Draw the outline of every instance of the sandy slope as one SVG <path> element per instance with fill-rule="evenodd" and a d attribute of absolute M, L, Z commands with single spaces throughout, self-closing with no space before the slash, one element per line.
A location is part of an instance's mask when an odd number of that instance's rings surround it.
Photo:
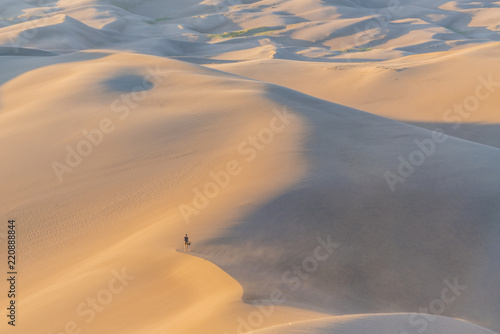
<path fill-rule="evenodd" d="M 18 326 L 14 329 L 2 322 L 2 333 L 194 333 L 243 333 L 246 328 L 269 334 L 305 331 L 355 333 L 415 332 L 414 317 L 393 312 L 432 312 L 448 316 L 431 321 L 427 333 L 489 333 L 473 323 L 499 332 L 499 216 L 500 159 L 496 89 L 456 128 L 443 124 L 443 111 L 475 94 L 478 76 L 498 75 L 498 1 L 402 1 L 395 7 L 388 1 L 325 1 L 303 0 L 254 1 L 92 0 L 8 0 L 0 8 L 0 142 L 4 162 L 0 166 L 2 220 L 14 218 L 18 221 L 20 290 Z M 291 265 L 302 265 L 329 236 L 339 245 L 306 276 L 292 276 Z M 178 252 L 185 232 L 193 238 L 193 257 Z M 439 126 L 446 130 L 446 140 L 431 131 Z M 276 289 L 283 294 L 280 303 L 272 302 Z M 401 157 L 419 166 L 401 167 Z M 9 302 L 2 293 L 1 306 Z M 5 231 L 0 231 L 3 246 Z"/>
<path fill-rule="evenodd" d="M 370 314 L 366 315 L 346 316 L 327 319 L 323 319 L 316 321 L 307 321 L 287 324 L 257 331 L 256 334 L 273 334 L 296 333 L 331 333 L 354 334 L 364 333 L 383 332 L 410 333 L 417 332 L 429 334 L 465 333 L 478 334 L 492 334 L 493 332 L 477 326 L 454 319 L 442 317 L 436 317 L 426 323 L 425 327 L 421 325 L 413 328 L 408 324 L 408 318 L 412 316 L 411 314 L 381 314 L 377 315 Z M 407 330 L 402 332 L 403 328 Z"/>

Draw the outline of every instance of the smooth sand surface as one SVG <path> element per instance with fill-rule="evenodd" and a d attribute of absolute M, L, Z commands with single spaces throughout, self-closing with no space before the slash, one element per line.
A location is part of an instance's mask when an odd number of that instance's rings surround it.
<path fill-rule="evenodd" d="M 212 0 L 77 0 L 4 0 L 0 7 L 0 144 L 3 158 L 0 167 L 2 221 L 17 220 L 18 287 L 16 328 L 8 325 L 4 315 L 0 332 L 29 334 L 110 333 L 306 333 L 385 334 L 491 333 L 500 331 L 500 257 L 500 150 L 499 131 L 500 74 L 498 67 L 500 2 L 484 1 L 286 0 L 268 1 Z M 182 240 L 187 232 L 192 240 L 192 251 L 184 255 Z M 2 248 L 6 250 L 7 228 L 1 227 Z M 10 302 L 2 292 L 0 307 Z M 1 260 L 0 271 L 7 272 L 6 261 Z"/>
<path fill-rule="evenodd" d="M 408 319 L 411 319 L 412 314 L 403 314 L 372 314 L 348 316 L 342 316 L 329 319 L 322 319 L 315 321 L 310 321 L 296 322 L 272 327 L 254 332 L 256 334 L 314 333 L 320 334 L 325 333 L 360 334 L 358 333 L 411 333 L 416 331 L 408 325 Z M 417 332 L 437 334 L 457 333 L 484 334 L 492 334 L 493 332 L 477 326 L 459 320 L 438 316 L 434 316 L 432 320 L 427 322 L 425 327 L 419 325 Z M 402 327 L 407 330 L 401 331 Z"/>

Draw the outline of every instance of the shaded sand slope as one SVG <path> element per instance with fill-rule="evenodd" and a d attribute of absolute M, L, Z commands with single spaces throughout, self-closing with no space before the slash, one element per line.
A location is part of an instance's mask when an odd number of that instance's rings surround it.
<path fill-rule="evenodd" d="M 404 333 L 414 333 L 418 332 L 426 334 L 452 334 L 456 333 L 483 334 L 492 334 L 493 332 L 466 322 L 454 319 L 443 317 L 436 317 L 431 321 L 429 321 L 425 327 L 421 326 L 413 327 L 408 323 L 409 314 L 382 314 L 378 315 L 362 315 L 338 317 L 334 318 L 315 321 L 307 321 L 272 327 L 267 329 L 259 330 L 254 333 L 259 334 L 313 333 L 321 334 L 326 333 L 358 334 L 383 332 Z"/>
<path fill-rule="evenodd" d="M 308 175 L 292 187 L 250 213 L 239 224 L 205 245 L 201 252 L 241 282 L 245 290 L 244 299 L 250 300 L 268 297 L 272 288 L 281 288 L 288 292 L 291 301 L 320 306 L 338 313 L 356 313 L 412 311 L 427 307 L 447 286 L 445 280 L 467 286 L 467 291 L 442 311 L 444 315 L 467 319 L 494 329 L 498 329 L 499 296 L 494 287 L 500 278 L 498 252 L 499 231 L 497 226 L 500 176 L 498 170 L 500 150 L 449 137 L 444 143 L 436 144 L 433 153 L 418 167 L 403 167 L 397 156 L 414 161 L 417 156 L 424 157 L 414 140 L 428 143 L 429 152 L 433 150 L 430 132 L 301 95 L 285 94 L 285 90 L 274 88 L 275 98 L 298 109 L 311 127 L 301 154 L 309 163 Z M 329 236 L 342 246 L 307 279 L 300 279 L 298 284 L 296 275 L 282 277 L 294 264 L 300 266 L 305 258 L 312 255 L 318 244 L 316 238 Z M 396 184 L 392 193 L 384 175 L 388 171 L 398 174 L 406 181 Z"/>

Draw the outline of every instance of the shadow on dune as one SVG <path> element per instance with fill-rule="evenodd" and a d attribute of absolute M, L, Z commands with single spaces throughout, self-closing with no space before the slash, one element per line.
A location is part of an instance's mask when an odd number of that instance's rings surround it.
<path fill-rule="evenodd" d="M 416 149 L 415 139 L 423 140 L 431 135 L 428 130 L 374 116 L 275 87 L 271 89 L 274 99 L 300 112 L 312 127 L 301 151 L 304 158 L 310 166 L 308 176 L 252 212 L 223 235 L 198 247 L 204 257 L 219 265 L 242 284 L 244 292 L 243 300 L 269 299 L 273 289 L 279 289 L 285 294 L 287 302 L 338 314 L 401 312 L 431 313 L 468 320 L 494 330 L 500 330 L 500 293 L 497 288 L 500 283 L 500 206 L 500 150 L 450 137 L 392 192 L 384 176 L 387 171 L 398 173 L 398 155 L 407 156 Z M 326 260 L 317 261 L 317 268 L 306 263 L 320 244 L 317 237 L 325 241 L 329 238 L 339 245 Z M 295 273 L 294 265 L 299 267 L 302 274 Z"/>
<path fill-rule="evenodd" d="M 457 125 L 448 123 L 417 122 L 406 122 L 406 123 L 433 131 L 436 129 L 442 129 L 445 134 L 469 141 L 489 146 L 500 149 L 500 124 L 490 124 L 468 123 L 462 123 Z"/>
<path fill-rule="evenodd" d="M 10 47 L 0 46 L 0 56 L 56 56 L 59 54 L 55 53 L 46 51 L 38 49 L 34 49 L 18 47 Z"/>
<path fill-rule="evenodd" d="M 144 77 L 140 75 L 130 74 L 123 74 L 105 82 L 108 89 L 120 92 L 126 93 L 142 91 L 146 91 L 152 89 L 154 85 L 149 81 L 144 79 Z"/>

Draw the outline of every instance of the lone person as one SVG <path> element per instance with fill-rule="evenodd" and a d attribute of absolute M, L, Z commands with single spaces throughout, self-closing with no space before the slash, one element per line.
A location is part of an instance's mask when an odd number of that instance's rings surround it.
<path fill-rule="evenodd" d="M 191 250 L 189 248 L 190 244 L 188 236 L 188 234 L 186 234 L 184 238 L 184 252 Z"/>

